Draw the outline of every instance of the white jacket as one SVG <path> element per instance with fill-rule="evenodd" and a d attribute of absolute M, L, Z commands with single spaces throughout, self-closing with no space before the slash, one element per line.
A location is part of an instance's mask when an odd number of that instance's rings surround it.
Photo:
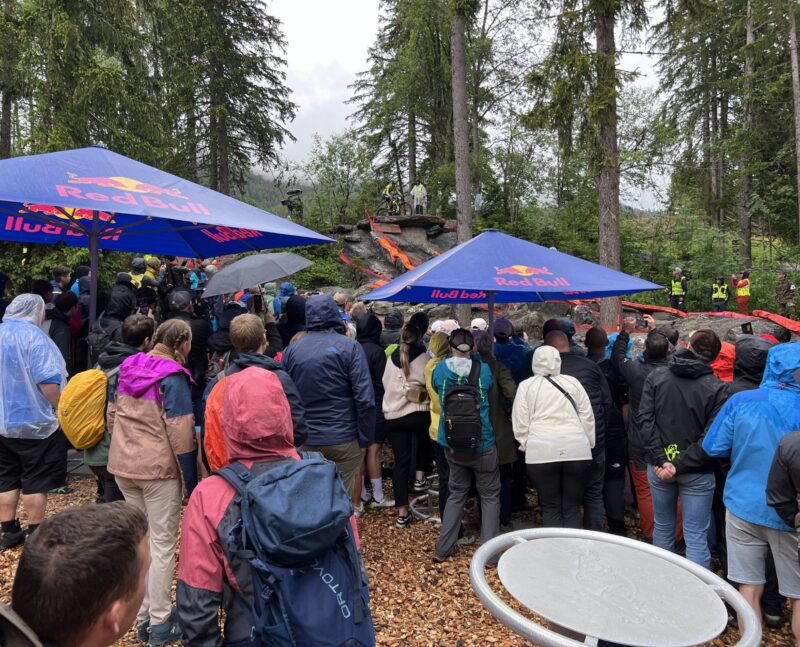
<path fill-rule="evenodd" d="M 526 464 L 533 464 L 592 459 L 591 450 L 595 444 L 595 421 L 589 397 L 579 381 L 572 376 L 560 375 L 561 359 L 557 350 L 549 346 L 540 346 L 534 353 L 532 364 L 534 376 L 524 381 L 519 385 L 512 412 L 512 420 L 514 435 L 525 455 Z M 572 396 L 577 408 L 577 412 L 566 396 L 547 380 L 546 375 Z"/>

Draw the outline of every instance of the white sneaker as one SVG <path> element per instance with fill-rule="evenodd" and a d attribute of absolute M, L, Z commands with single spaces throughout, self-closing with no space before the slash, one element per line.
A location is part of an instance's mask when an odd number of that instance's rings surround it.
<path fill-rule="evenodd" d="M 363 502 L 358 506 L 354 506 L 354 514 L 356 518 L 359 518 L 363 515 L 364 511 L 364 506 Z"/>
<path fill-rule="evenodd" d="M 380 501 L 374 500 L 370 502 L 369 507 L 374 508 L 387 508 L 395 506 L 395 500 L 385 496 Z"/>

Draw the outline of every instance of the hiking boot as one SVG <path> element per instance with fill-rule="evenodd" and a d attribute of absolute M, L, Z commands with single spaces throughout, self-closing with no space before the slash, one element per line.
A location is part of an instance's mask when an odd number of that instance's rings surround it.
<path fill-rule="evenodd" d="M 0 550 L 9 549 L 20 545 L 25 542 L 26 534 L 25 532 L 21 527 L 18 520 L 16 520 L 10 524 L 10 528 L 4 531 L 0 531 Z"/>
<path fill-rule="evenodd" d="M 162 647 L 177 642 L 181 639 L 182 631 L 177 623 L 171 617 L 162 624 L 149 626 L 148 647 Z"/>
<path fill-rule="evenodd" d="M 399 528 L 407 528 L 410 524 L 412 520 L 412 516 L 409 512 L 406 516 L 396 516 L 396 526 Z"/>
<path fill-rule="evenodd" d="M 784 622 L 783 618 L 780 614 L 776 614 L 764 613 L 764 622 L 766 626 L 772 629 L 779 629 L 783 626 Z"/>
<path fill-rule="evenodd" d="M 369 507 L 374 508 L 387 508 L 395 506 L 395 500 L 386 496 L 385 496 L 379 501 L 374 499 L 369 503 Z"/>
<path fill-rule="evenodd" d="M 149 619 L 137 621 L 136 630 L 136 637 L 138 641 L 143 644 L 147 644 L 149 639 L 149 635 L 150 623 Z"/>

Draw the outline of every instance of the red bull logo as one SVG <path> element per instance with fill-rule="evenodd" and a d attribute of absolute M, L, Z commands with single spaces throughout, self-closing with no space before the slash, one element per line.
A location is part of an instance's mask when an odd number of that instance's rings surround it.
<path fill-rule="evenodd" d="M 551 278 L 542 278 L 538 275 L 544 275 L 553 277 L 553 273 L 546 267 L 537 267 L 518 264 L 506 267 L 495 267 L 495 271 L 497 275 L 494 279 L 497 285 L 505 287 L 569 287 L 570 283 L 565 277 L 561 276 Z"/>
<path fill-rule="evenodd" d="M 169 196 L 184 199 L 188 199 L 176 188 L 169 188 L 161 187 L 150 184 L 134 179 L 120 176 L 106 177 L 82 177 L 70 172 L 68 182 L 70 184 L 80 184 L 91 185 L 102 188 L 110 188 L 137 193 Z"/>
<path fill-rule="evenodd" d="M 549 275 L 553 273 L 549 271 L 547 267 L 532 267 L 524 265 L 513 265 L 508 267 L 502 268 L 495 267 L 495 270 L 498 275 L 511 275 L 527 277 L 540 274 Z"/>
<path fill-rule="evenodd" d="M 25 240 L 24 235 L 29 234 L 38 234 L 56 237 L 56 241 L 64 236 L 75 237 L 85 237 L 85 232 L 70 222 L 65 222 L 63 226 L 53 223 L 45 223 L 32 221 L 24 216 L 7 216 L 2 225 L 3 230 L 12 234 L 10 240 L 18 240 L 14 234 L 22 236 L 21 240 Z M 117 228 L 104 229 L 104 235 L 100 239 L 118 241 L 122 232 Z"/>
<path fill-rule="evenodd" d="M 89 209 L 65 207 L 60 207 L 52 205 L 31 203 L 22 203 L 26 210 L 21 210 L 20 213 L 28 213 L 46 215 L 70 221 L 81 220 L 92 220 L 96 211 Z M 99 211 L 97 212 L 99 220 L 106 222 L 113 220 L 114 216 L 105 212 Z"/>

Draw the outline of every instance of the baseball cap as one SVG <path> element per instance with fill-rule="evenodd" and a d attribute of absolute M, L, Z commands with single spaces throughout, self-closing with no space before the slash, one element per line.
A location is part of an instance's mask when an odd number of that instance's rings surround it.
<path fill-rule="evenodd" d="M 476 318 L 471 321 L 470 329 L 475 330 L 487 330 L 488 324 L 486 320 L 482 318 Z"/>
<path fill-rule="evenodd" d="M 513 334 L 513 325 L 507 318 L 503 317 L 496 320 L 494 326 L 494 333 L 495 337 L 502 338 L 510 338 Z"/>
<path fill-rule="evenodd" d="M 391 303 L 384 301 L 378 301 L 372 303 L 370 306 L 371 313 L 378 316 L 384 316 L 388 313 L 391 308 Z"/>
<path fill-rule="evenodd" d="M 453 332 L 450 336 L 449 344 L 451 347 L 464 353 L 469 352 L 474 348 L 474 338 L 471 332 L 463 328 L 459 328 Z"/>
<path fill-rule="evenodd" d="M 184 290 L 173 290 L 168 297 L 168 305 L 170 310 L 176 312 L 185 310 L 191 303 L 191 296 L 189 292 Z"/>

